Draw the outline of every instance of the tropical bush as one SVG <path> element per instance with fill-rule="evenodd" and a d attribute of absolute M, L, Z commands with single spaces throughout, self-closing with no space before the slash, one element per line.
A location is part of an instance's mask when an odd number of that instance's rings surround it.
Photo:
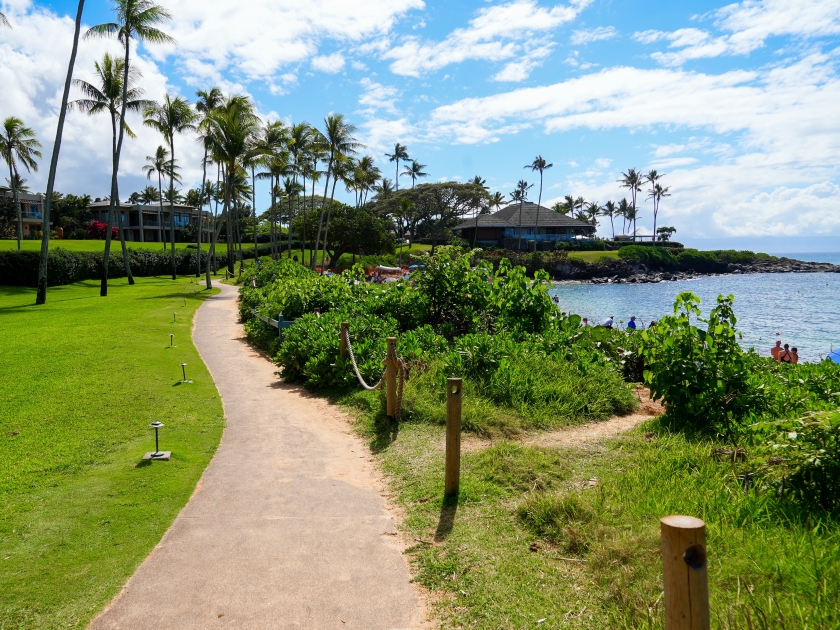
<path fill-rule="evenodd" d="M 712 252 L 701 251 L 694 249 L 686 249 L 676 257 L 677 263 L 684 267 L 700 271 L 713 271 L 724 268 L 723 262 L 718 260 Z"/>
<path fill-rule="evenodd" d="M 675 264 L 676 260 L 668 248 L 660 247 L 648 247 L 637 245 L 629 245 L 619 249 L 618 256 L 623 259 L 638 260 L 648 265 L 670 268 Z"/>

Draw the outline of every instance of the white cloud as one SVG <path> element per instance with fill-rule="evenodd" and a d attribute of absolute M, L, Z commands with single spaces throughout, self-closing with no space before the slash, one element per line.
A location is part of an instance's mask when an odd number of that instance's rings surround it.
<path fill-rule="evenodd" d="M 334 53 L 329 55 L 323 55 L 314 57 L 311 64 L 313 69 L 330 74 L 334 74 L 339 72 L 345 67 L 345 57 L 340 53 Z"/>
<path fill-rule="evenodd" d="M 767 39 L 774 36 L 788 36 L 805 39 L 840 34 L 840 0 L 801 0 L 797 2 L 786 0 L 745 0 L 724 7 L 709 14 L 714 20 L 715 27 L 727 34 L 715 37 L 708 32 L 694 28 L 680 29 L 672 32 L 652 31 L 638 32 L 634 36 L 637 41 L 647 44 L 663 41 L 669 42 L 670 52 L 656 52 L 650 56 L 666 65 L 680 65 L 691 59 L 715 57 L 723 55 L 745 55 L 765 45 Z"/>
<path fill-rule="evenodd" d="M 555 29 L 559 26 L 573 20 L 592 0 L 574 0 L 568 5 L 557 5 L 549 9 L 538 6 L 535 0 L 515 0 L 508 3 L 480 9 L 467 27 L 454 30 L 443 41 L 430 41 L 412 37 L 384 53 L 383 58 L 393 60 L 390 67 L 393 72 L 400 75 L 419 77 L 449 65 L 477 59 L 492 61 L 505 61 L 519 55 L 525 42 Z M 509 75 L 517 76 L 513 68 Z M 520 68 L 519 75 L 525 69 Z"/>
<path fill-rule="evenodd" d="M 377 110 L 384 110 L 390 113 L 395 113 L 395 102 L 399 95 L 399 90 L 391 86 L 385 86 L 368 78 L 363 78 L 360 82 L 365 91 L 359 99 L 359 103 L 368 107 L 367 113 L 371 114 Z"/>
<path fill-rule="evenodd" d="M 552 44 L 539 46 L 525 53 L 520 60 L 507 63 L 502 70 L 492 77 L 493 81 L 506 82 L 520 82 L 524 80 L 528 77 L 535 67 L 539 66 L 545 58 L 549 56 L 553 48 Z"/>
<path fill-rule="evenodd" d="M 0 50 L 0 117 L 14 114 L 35 130 L 43 146 L 39 172 L 28 177 L 34 190 L 44 190 L 73 34 L 74 23 L 69 17 L 60 17 L 49 11 L 20 2 L 13 6 L 6 4 L 6 11 L 15 28 L 4 30 Z M 110 192 L 111 128 L 107 116 L 90 116 L 77 112 L 67 114 L 56 181 L 58 191 L 105 196 Z M 128 122 L 139 138 L 124 140 L 120 169 L 120 190 L 122 198 L 146 184 L 141 170 L 146 158 L 164 140 L 158 133 L 144 126 L 138 115 L 128 115 Z M 75 66 L 74 77 L 94 82 L 93 64 L 107 52 L 121 54 L 119 44 L 112 40 L 81 40 Z M 144 56 L 134 54 L 134 66 L 143 74 L 139 84 L 145 91 L 145 98 L 160 100 L 172 87 L 156 65 Z M 189 135 L 176 138 L 176 156 L 182 168 L 185 185 L 190 185 L 200 178 L 200 149 Z M 75 88 L 71 93 L 71 100 L 81 96 Z"/>
<path fill-rule="evenodd" d="M 611 39 L 617 36 L 618 32 L 612 25 L 607 27 L 599 27 L 592 29 L 575 31 L 570 39 L 571 45 L 580 45 L 603 40 Z"/>

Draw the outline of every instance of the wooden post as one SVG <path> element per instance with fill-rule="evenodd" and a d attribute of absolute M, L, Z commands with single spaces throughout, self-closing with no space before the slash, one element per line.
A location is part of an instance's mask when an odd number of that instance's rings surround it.
<path fill-rule="evenodd" d="M 341 322 L 340 327 L 340 354 L 341 358 L 346 359 L 348 354 L 347 349 L 347 336 L 349 329 L 349 322 Z"/>
<path fill-rule="evenodd" d="M 396 414 L 396 393 L 397 389 L 396 376 L 396 347 L 397 341 L 396 337 L 388 337 L 387 342 L 385 379 L 386 377 L 386 387 L 387 415 L 393 418 Z"/>
<path fill-rule="evenodd" d="M 459 490 L 460 470 L 461 420 L 462 402 L 462 378 L 447 378 L 447 413 L 446 440 L 445 495 L 450 496 L 457 495 Z"/>
<path fill-rule="evenodd" d="M 661 519 L 661 531 L 664 583 L 664 595 L 666 630 L 710 630 L 710 619 L 705 530 L 705 522 L 691 516 L 666 516 Z"/>

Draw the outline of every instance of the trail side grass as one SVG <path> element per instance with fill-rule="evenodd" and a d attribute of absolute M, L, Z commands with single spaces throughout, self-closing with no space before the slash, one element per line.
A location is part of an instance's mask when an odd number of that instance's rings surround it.
<path fill-rule="evenodd" d="M 224 413 L 216 387 L 192 343 L 190 334 L 194 312 L 211 293 L 185 278 L 139 278 L 133 287 L 120 278 L 110 284 L 108 297 L 99 297 L 99 282 L 85 282 L 49 289 L 47 305 L 34 307 L 35 289 L 0 287 L 0 353 L 0 410 L 0 498 L 2 505 L 0 527 L 0 628 L 82 628 L 113 598 L 160 539 L 190 496 L 220 441 Z M 154 449 L 154 431 L 147 425 L 156 419 L 167 425 L 160 431 L 161 449 L 173 451 L 170 462 L 141 462 L 143 454 Z M 182 361 L 193 383 L 180 385 Z M 169 333 L 174 334 L 174 348 L 169 348 Z"/>
<path fill-rule="evenodd" d="M 840 626 L 840 530 L 835 522 L 805 521 L 780 509 L 767 493 L 744 487 L 743 475 L 749 463 L 721 461 L 713 455 L 715 443 L 668 434 L 654 419 L 631 433 L 578 448 L 533 447 L 497 434 L 488 449 L 467 438 L 462 455 L 460 492 L 456 500 L 444 499 L 444 414 L 424 421 L 394 423 L 383 416 L 381 395 L 357 392 L 338 399 L 358 417 L 357 430 L 370 440 L 370 447 L 389 480 L 393 498 L 406 514 L 402 527 L 416 581 L 430 591 L 433 616 L 442 628 L 664 628 L 659 519 L 668 514 L 689 514 L 706 520 L 713 628 L 789 628 L 828 629 Z M 477 424 L 465 390 L 463 423 L 467 427 Z"/>
<path fill-rule="evenodd" d="M 58 239 L 52 238 L 50 242 L 50 249 L 63 249 L 68 251 L 87 252 L 99 252 L 104 251 L 105 240 L 82 240 Z M 164 250 L 164 242 L 139 242 L 126 242 L 127 248 L 137 250 L 159 251 L 169 251 L 168 247 Z M 21 240 L 21 250 L 40 251 L 41 247 L 41 240 Z M 17 250 L 17 241 L 10 239 L 0 239 L 0 250 Z M 217 255 L 225 254 L 227 250 L 226 243 L 217 243 L 216 248 Z M 112 244 L 112 252 L 119 254 L 121 246 L 118 239 L 113 239 Z M 195 248 L 195 243 L 175 243 L 176 250 L 187 249 L 187 244 Z M 209 243 L 202 243 L 202 251 L 209 251 Z"/>

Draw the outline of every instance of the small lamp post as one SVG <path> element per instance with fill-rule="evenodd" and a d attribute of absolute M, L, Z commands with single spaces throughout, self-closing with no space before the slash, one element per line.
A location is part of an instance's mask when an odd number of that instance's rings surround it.
<path fill-rule="evenodd" d="M 185 369 L 186 363 L 181 363 L 183 380 L 182 379 L 181 383 L 191 383 L 194 381 L 190 380 L 186 379 Z"/>
<path fill-rule="evenodd" d="M 177 312 L 173 312 L 173 323 L 176 323 Z"/>
<path fill-rule="evenodd" d="M 187 304 L 186 301 L 186 297 L 184 297 L 184 304 L 185 308 Z"/>
<path fill-rule="evenodd" d="M 174 334 L 171 333 L 169 334 L 170 338 L 170 348 L 174 348 L 173 343 Z"/>
<path fill-rule="evenodd" d="M 166 425 L 158 421 L 154 421 L 149 426 L 155 429 L 155 452 L 147 452 L 143 457 L 144 460 L 169 460 L 171 455 L 171 451 L 161 451 L 159 448 L 159 429 Z"/>

